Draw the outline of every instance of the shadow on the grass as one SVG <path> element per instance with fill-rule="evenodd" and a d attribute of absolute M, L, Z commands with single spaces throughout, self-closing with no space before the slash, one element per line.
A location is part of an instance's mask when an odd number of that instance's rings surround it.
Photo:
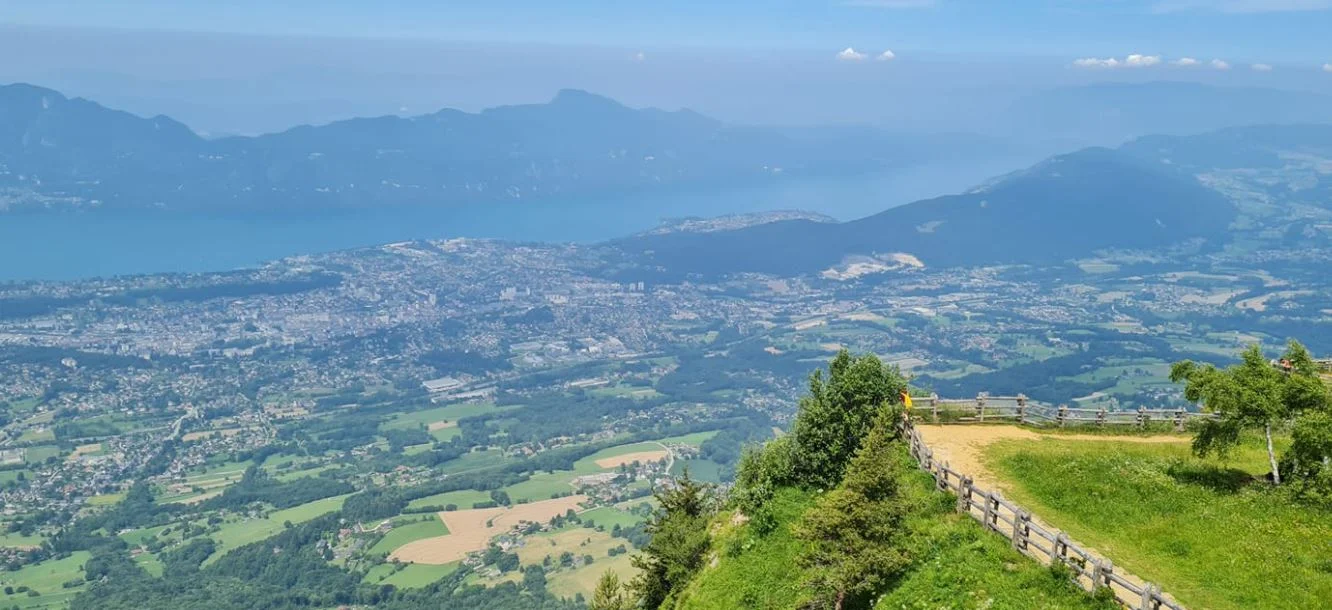
<path fill-rule="evenodd" d="M 1260 480 L 1251 474 L 1238 469 L 1193 463 L 1176 463 L 1168 468 L 1167 473 L 1178 482 L 1201 486 L 1218 493 L 1233 494 Z"/>

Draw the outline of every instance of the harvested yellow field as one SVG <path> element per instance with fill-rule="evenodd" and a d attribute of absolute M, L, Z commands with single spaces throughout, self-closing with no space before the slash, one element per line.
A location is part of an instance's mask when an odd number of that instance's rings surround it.
<path fill-rule="evenodd" d="M 572 509 L 577 511 L 588 498 L 582 495 L 566 497 L 516 505 L 509 508 L 472 509 L 437 513 L 451 533 L 442 536 L 417 540 L 402 546 L 392 552 L 390 558 L 412 563 L 441 565 L 464 559 L 468 553 L 485 549 L 492 537 L 506 532 L 523 522 L 545 522 Z"/>
<path fill-rule="evenodd" d="M 101 443 L 94 443 L 90 444 L 87 444 L 76 447 L 71 455 L 67 459 L 71 461 L 75 460 L 84 455 L 96 453 L 101 451 L 102 447 Z"/>
<path fill-rule="evenodd" d="M 655 462 L 669 457 L 669 452 L 665 450 L 657 450 L 653 451 L 649 451 L 630 453 L 596 460 L 595 463 L 601 468 L 609 469 L 636 462 L 645 464 L 651 462 Z"/>

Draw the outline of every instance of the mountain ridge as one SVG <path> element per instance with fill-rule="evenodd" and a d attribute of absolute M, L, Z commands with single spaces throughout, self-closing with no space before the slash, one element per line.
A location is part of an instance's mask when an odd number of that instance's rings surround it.
<path fill-rule="evenodd" d="M 640 191 L 675 185 L 709 185 L 780 179 L 783 175 L 862 173 L 956 154 L 959 141 L 955 135 L 937 143 L 872 129 L 794 134 L 780 129 L 729 125 L 689 110 L 634 109 L 606 97 L 574 89 L 561 90 L 548 103 L 502 106 L 472 113 L 448 109 L 411 117 L 389 115 L 298 126 L 276 133 L 206 139 L 166 116 L 145 118 L 38 87 L 23 84 L 0 87 L 0 187 L 8 190 L 0 209 L 44 208 L 54 200 L 76 207 L 224 210 L 276 210 L 478 203 Z M 999 147 L 995 141 L 975 136 L 963 150 Z"/>

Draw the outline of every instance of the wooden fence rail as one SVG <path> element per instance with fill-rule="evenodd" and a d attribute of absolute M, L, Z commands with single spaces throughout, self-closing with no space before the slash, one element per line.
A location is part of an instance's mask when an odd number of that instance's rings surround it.
<path fill-rule="evenodd" d="M 909 418 L 902 418 L 901 430 L 908 443 L 910 453 L 923 469 L 933 476 L 940 491 L 954 493 L 957 497 L 957 510 L 979 520 L 984 527 L 1008 538 L 1015 549 L 1042 562 L 1063 564 L 1073 571 L 1075 582 L 1091 593 L 1103 587 L 1110 588 L 1119 604 L 1134 610 L 1184 610 L 1181 606 L 1167 598 L 1160 588 L 1150 583 L 1138 584 L 1118 573 L 1110 560 L 1101 558 L 1071 541 L 1064 533 L 1048 529 L 1033 521 L 1032 515 L 994 492 L 976 486 L 970 478 L 935 460 L 932 451 L 923 441 Z"/>
<path fill-rule="evenodd" d="M 1142 427 L 1155 422 L 1168 422 L 1178 431 L 1182 431 L 1189 422 L 1214 418 L 1214 414 L 1203 413 L 1181 409 L 1140 409 L 1129 411 L 1113 411 L 1102 408 L 1097 409 L 1071 408 L 1065 405 L 1055 407 L 1031 403 L 1026 396 L 992 396 L 983 393 L 972 399 L 946 399 L 935 396 L 922 400 L 911 415 L 922 418 L 927 411 L 932 422 L 938 423 L 942 417 L 955 416 L 957 420 L 966 422 L 1015 421 L 1020 424 L 1065 427 L 1081 425 L 1129 425 Z"/>

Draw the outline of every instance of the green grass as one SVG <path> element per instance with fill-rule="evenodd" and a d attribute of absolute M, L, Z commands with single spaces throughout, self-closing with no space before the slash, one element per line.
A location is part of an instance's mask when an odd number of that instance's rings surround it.
<path fill-rule="evenodd" d="M 623 528 L 628 528 L 642 521 L 642 517 L 613 507 L 606 506 L 593 509 L 581 513 L 580 517 L 584 523 L 593 522 L 599 526 L 604 526 L 607 531 L 611 531 L 615 525 L 619 525 Z"/>
<path fill-rule="evenodd" d="M 914 562 L 874 606 L 879 610 L 918 609 L 1089 609 L 1114 607 L 1097 603 L 1067 580 L 1054 577 L 1049 569 L 1013 550 L 1005 539 L 982 528 L 977 522 L 953 511 L 954 499 L 935 490 L 931 477 L 916 469 L 902 447 L 896 456 L 903 470 L 902 491 L 912 508 L 905 524 L 910 533 L 909 551 Z M 814 494 L 782 488 L 771 504 L 779 526 L 764 537 L 751 532 L 751 525 L 729 526 L 729 514 L 720 515 L 713 545 L 720 559 L 715 567 L 705 568 L 689 585 L 677 610 L 724 608 L 794 609 L 802 603 L 804 574 L 798 561 L 805 544 L 794 537 L 790 529 L 815 502 Z"/>
<path fill-rule="evenodd" d="M 569 471 L 557 471 L 553 473 L 540 473 L 532 476 L 529 480 L 502 488 L 513 502 L 527 502 L 547 500 L 558 494 L 568 494 L 573 492 L 573 488 L 570 483 L 574 475 Z"/>
<path fill-rule="evenodd" d="M 150 553 L 142 553 L 134 558 L 134 562 L 151 575 L 157 577 L 162 576 L 164 569 L 164 565 L 157 556 Z"/>
<path fill-rule="evenodd" d="M 374 546 L 370 548 L 369 553 L 385 555 L 408 543 L 418 540 L 447 535 L 450 531 L 436 514 L 429 514 L 421 517 L 401 518 L 395 521 L 394 528 L 384 535 Z"/>
<path fill-rule="evenodd" d="M 1186 606 L 1197 608 L 1324 608 L 1332 592 L 1332 512 L 1298 504 L 1283 490 L 1272 489 L 1256 478 L 1267 471 L 1265 453 L 1251 440 L 1225 463 L 1192 458 L 1187 445 L 1044 440 L 1039 442 L 1009 441 L 987 449 L 987 462 L 1010 484 L 1009 496 L 1079 541 L 1101 551 L 1126 570 L 1161 586 Z"/>
<path fill-rule="evenodd" d="M 701 432 L 666 438 L 657 441 L 663 444 L 680 444 L 698 447 L 704 442 L 716 436 L 721 431 L 717 430 Z"/>
<path fill-rule="evenodd" d="M 29 447 L 24 450 L 24 461 L 30 464 L 43 462 L 50 457 L 61 455 L 62 451 L 59 447 L 51 445 L 44 445 L 40 446 Z"/>
<path fill-rule="evenodd" d="M 460 419 L 489 412 L 498 409 L 493 403 L 458 403 L 445 406 L 400 413 L 390 420 L 381 425 L 381 430 L 400 429 L 418 427 L 424 427 L 433 422 L 446 421 L 455 422 Z"/>
<path fill-rule="evenodd" d="M 780 525 L 766 536 L 754 536 L 746 526 L 722 531 L 714 541 L 714 547 L 724 549 L 729 547 L 744 549 L 738 556 L 722 551 L 723 558 L 715 569 L 706 569 L 689 584 L 677 606 L 680 610 L 727 608 L 796 608 L 801 592 L 801 573 L 796 559 L 805 544 L 794 537 L 791 529 L 803 513 L 813 505 L 814 498 L 811 494 L 791 489 L 783 489 L 773 498 L 771 507 Z"/>
<path fill-rule="evenodd" d="M 399 569 L 391 563 L 378 565 L 367 572 L 362 582 L 383 585 L 392 585 L 399 588 L 419 588 L 427 586 L 454 573 L 460 567 L 457 562 L 443 565 L 406 564 Z"/>
<path fill-rule="evenodd" d="M 45 540 L 44 536 L 37 535 L 27 536 L 17 533 L 5 533 L 0 535 L 0 547 L 25 547 L 40 546 Z"/>
<path fill-rule="evenodd" d="M 462 472 L 506 464 L 516 459 L 504 456 L 500 450 L 493 450 L 474 451 L 444 463 L 439 469 L 446 474 L 454 474 Z"/>
<path fill-rule="evenodd" d="M 15 572 L 0 572 L 0 584 L 13 587 L 26 586 L 41 593 L 39 597 L 29 597 L 25 594 L 4 595 L 0 592 L 0 604 L 7 607 L 15 604 L 22 608 L 62 607 L 83 587 L 68 589 L 62 588 L 63 583 L 82 578 L 82 566 L 92 555 L 86 551 L 78 551 L 63 559 L 50 560 L 26 566 Z"/>
<path fill-rule="evenodd" d="M 413 510 L 428 506 L 434 506 L 443 507 L 453 503 L 460 509 L 471 509 L 474 503 L 487 502 L 491 500 L 489 492 L 468 489 L 442 493 L 417 499 L 409 502 L 408 508 Z"/>

